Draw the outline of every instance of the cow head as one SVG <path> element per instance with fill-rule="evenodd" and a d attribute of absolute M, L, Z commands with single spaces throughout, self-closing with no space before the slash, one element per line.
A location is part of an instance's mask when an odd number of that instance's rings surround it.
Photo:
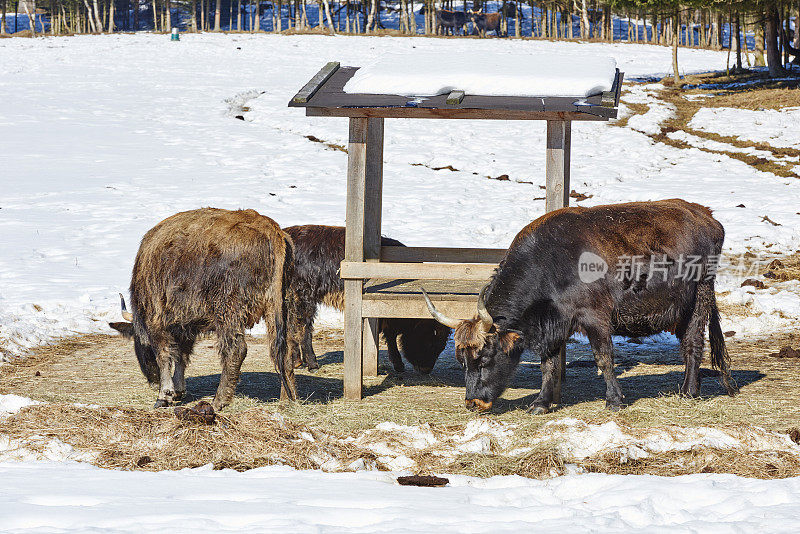
<path fill-rule="evenodd" d="M 403 355 L 414 367 L 419 373 L 430 374 L 439 356 L 446 346 L 450 333 L 450 329 L 430 319 L 421 319 L 407 322 L 404 328 L 400 330 L 400 342 Z"/>
<path fill-rule="evenodd" d="M 494 402 L 504 391 L 519 362 L 523 348 L 521 331 L 502 328 L 495 324 L 484 303 L 485 286 L 479 297 L 477 315 L 472 319 L 460 321 L 446 316 L 437 310 L 424 290 L 423 295 L 430 312 L 435 319 L 446 326 L 455 329 L 454 336 L 456 358 L 465 370 L 466 393 L 465 402 L 467 408 L 482 411 L 489 410 Z"/>

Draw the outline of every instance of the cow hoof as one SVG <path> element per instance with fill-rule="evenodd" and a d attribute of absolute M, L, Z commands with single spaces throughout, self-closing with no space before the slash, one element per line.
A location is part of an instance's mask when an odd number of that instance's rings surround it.
<path fill-rule="evenodd" d="M 181 401 L 186 394 L 186 391 L 176 391 L 172 399 L 174 402 Z"/>
<path fill-rule="evenodd" d="M 529 412 L 535 415 L 541 415 L 549 413 L 550 409 L 546 407 L 541 405 L 534 405 L 529 408 L 528 409 Z"/>
<path fill-rule="evenodd" d="M 613 412 L 617 412 L 621 410 L 622 408 L 622 404 L 620 403 L 613 403 L 607 400 L 606 405 L 606 409 Z"/>
<path fill-rule="evenodd" d="M 315 362 L 309 363 L 308 366 L 308 370 L 311 371 L 317 370 L 321 367 L 320 366 L 315 360 Z"/>
<path fill-rule="evenodd" d="M 159 399 L 154 403 L 154 408 L 164 408 L 169 406 L 170 405 L 169 401 L 168 401 L 164 399 Z"/>

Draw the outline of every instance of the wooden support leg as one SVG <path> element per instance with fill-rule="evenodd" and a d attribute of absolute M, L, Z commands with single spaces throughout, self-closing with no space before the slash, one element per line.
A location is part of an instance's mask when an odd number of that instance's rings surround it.
<path fill-rule="evenodd" d="M 380 261 L 382 198 L 383 156 L 384 123 L 382 118 L 370 118 L 368 122 L 366 145 L 364 208 L 363 250 L 364 262 L 376 262 Z M 363 357 L 364 375 L 377 377 L 379 346 L 378 318 L 365 318 L 363 324 Z"/>
<path fill-rule="evenodd" d="M 569 202 L 570 182 L 571 122 L 548 120 L 547 125 L 546 178 L 546 212 L 552 211 L 567 206 Z M 561 386 L 565 377 L 566 363 L 566 351 L 564 346 L 560 352 L 555 377 L 553 400 L 556 404 L 561 404 Z"/>
<path fill-rule="evenodd" d="M 379 261 L 383 138 L 383 119 L 370 119 L 362 117 L 352 117 L 349 126 L 346 227 L 345 240 L 345 261 Z M 369 322 L 362 317 L 363 280 L 345 280 L 345 347 L 344 362 L 345 366 L 344 387 L 345 398 L 357 400 L 361 398 L 365 360 L 367 374 L 377 374 L 377 321 Z M 370 343 L 363 343 L 368 338 Z M 364 352 L 365 345 L 369 346 Z"/>
<path fill-rule="evenodd" d="M 362 319 L 361 315 L 363 282 L 359 280 L 344 280 L 345 296 L 345 307 L 344 318 L 345 336 L 344 359 L 344 397 L 349 400 L 360 400 L 362 396 L 363 375 L 362 358 Z"/>
<path fill-rule="evenodd" d="M 363 355 L 363 376 L 377 377 L 378 373 L 379 332 L 378 327 L 379 320 L 375 318 L 364 318 L 362 327 L 363 335 L 362 347 Z"/>

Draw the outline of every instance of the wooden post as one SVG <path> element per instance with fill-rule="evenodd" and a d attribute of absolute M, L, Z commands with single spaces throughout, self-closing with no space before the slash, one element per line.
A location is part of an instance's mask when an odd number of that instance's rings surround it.
<path fill-rule="evenodd" d="M 368 123 L 365 170 L 364 217 L 364 261 L 371 262 L 376 262 L 380 261 L 382 196 L 384 121 L 383 118 L 369 118 Z M 378 371 L 379 336 L 377 318 L 365 318 L 363 324 L 363 375 L 377 377 Z"/>
<path fill-rule="evenodd" d="M 364 261 L 364 237 L 366 166 L 368 118 L 354 117 L 349 120 L 349 135 L 346 212 L 345 261 Z M 362 319 L 361 314 L 363 286 L 363 281 L 358 279 L 344 280 L 345 309 L 344 314 L 345 340 L 344 355 L 344 395 L 345 399 L 360 400 L 362 395 Z"/>
<path fill-rule="evenodd" d="M 350 119 L 349 132 L 345 250 L 345 261 L 379 261 L 380 251 L 380 230 L 383 136 L 383 119 L 370 119 L 363 117 L 354 117 Z M 363 373 L 377 375 L 377 319 L 362 319 L 363 279 L 346 279 L 344 283 L 345 293 L 345 316 L 344 395 L 346 399 L 359 400 L 362 396 L 362 383 Z"/>
<path fill-rule="evenodd" d="M 546 159 L 546 212 L 552 211 L 567 206 L 569 202 L 570 184 L 571 121 L 563 121 L 547 120 Z M 556 366 L 554 392 L 553 400 L 557 404 L 561 404 L 561 392 L 562 382 L 565 378 L 566 360 L 566 349 L 562 347 Z"/>

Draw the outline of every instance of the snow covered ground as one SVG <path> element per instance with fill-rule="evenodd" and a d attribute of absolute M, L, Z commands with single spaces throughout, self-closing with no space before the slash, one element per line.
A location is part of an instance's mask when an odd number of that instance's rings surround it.
<path fill-rule="evenodd" d="M 159 34 L 0 40 L 0 105 L 2 195 L 0 206 L 0 350 L 7 357 L 33 345 L 74 332 L 108 331 L 104 321 L 118 319 L 117 292 L 125 291 L 140 236 L 161 219 L 177 211 L 205 206 L 254 208 L 285 225 L 305 223 L 343 224 L 346 156 L 306 137 L 344 145 L 348 129 L 343 119 L 306 118 L 301 111 L 285 106 L 293 94 L 329 59 L 362 66 L 380 53 L 399 52 L 530 54 L 549 52 L 614 56 L 626 79 L 660 77 L 671 69 L 667 48 L 641 45 L 317 36 L 185 35 L 178 44 Z M 387 122 L 383 232 L 411 245 L 506 247 L 518 230 L 544 211 L 544 125 L 535 123 L 419 121 L 396 120 Z M 664 117 L 660 115 L 623 128 L 601 123 L 576 124 L 573 129 L 572 188 L 594 196 L 580 205 L 680 197 L 710 205 L 727 229 L 726 252 L 790 252 L 800 248 L 799 182 L 759 172 L 744 163 L 723 156 L 655 144 L 642 132 Z M 724 67 L 725 53 L 705 50 L 681 50 L 681 66 L 688 72 Z M 788 308 L 754 323 L 751 332 L 790 327 L 800 311 L 790 299 Z M 506 173 L 510 181 L 488 180 Z M 430 169 L 451 165 L 456 171 Z M 651 98 L 645 88 L 638 98 Z"/>
<path fill-rule="evenodd" d="M 246 471 L 213 470 L 211 466 L 178 471 L 138 472 L 103 470 L 89 464 L 93 457 L 52 438 L 41 455 L 29 452 L 22 443 L 0 438 L 0 530 L 14 532 L 144 532 L 169 530 L 201 532 L 242 531 L 275 532 L 518 532 L 535 528 L 591 532 L 788 532 L 800 511 L 800 478 L 764 481 L 728 475 L 697 474 L 673 478 L 592 474 L 572 474 L 542 481 L 513 476 L 499 476 L 486 479 L 448 475 L 451 484 L 443 488 L 400 487 L 394 480 L 403 472 L 359 471 L 352 473 L 328 473 L 273 466 Z M 642 429 L 634 437 L 612 422 L 597 426 L 568 418 L 547 423 L 541 432 L 553 431 L 551 438 L 564 438 L 560 446 L 579 459 L 601 452 L 620 452 L 620 462 L 670 450 L 687 450 L 703 446 L 721 448 L 744 447 L 748 450 L 780 450 L 800 455 L 800 448 L 785 435 L 754 429 Z M 379 432 L 406 447 L 427 448 L 442 442 L 452 451 L 486 453 L 472 445 L 491 435 L 502 445 L 512 428 L 499 422 L 474 420 L 461 435 L 445 441 L 428 428 L 383 423 L 352 441 L 367 443 L 379 454 L 390 446 L 371 435 Z M 33 403 L 21 397 L 0 394 L 0 419 Z"/>
<path fill-rule="evenodd" d="M 656 532 L 791 532 L 800 512 L 800 478 L 768 481 L 725 475 L 699 474 L 673 478 L 588 474 L 539 481 L 510 476 L 485 480 L 449 475 L 450 485 L 443 488 L 401 487 L 394 480 L 395 474 L 383 472 L 327 474 L 316 471 L 297 471 L 284 467 L 267 467 L 240 473 L 228 470 L 214 471 L 209 468 L 159 473 L 106 471 L 85 464 L 39 463 L 0 463 L 0 514 L 3 530 L 18 532 L 139 532 L 148 531 L 342 533 L 371 532 L 468 533 L 542 531 L 651 533 Z"/>

